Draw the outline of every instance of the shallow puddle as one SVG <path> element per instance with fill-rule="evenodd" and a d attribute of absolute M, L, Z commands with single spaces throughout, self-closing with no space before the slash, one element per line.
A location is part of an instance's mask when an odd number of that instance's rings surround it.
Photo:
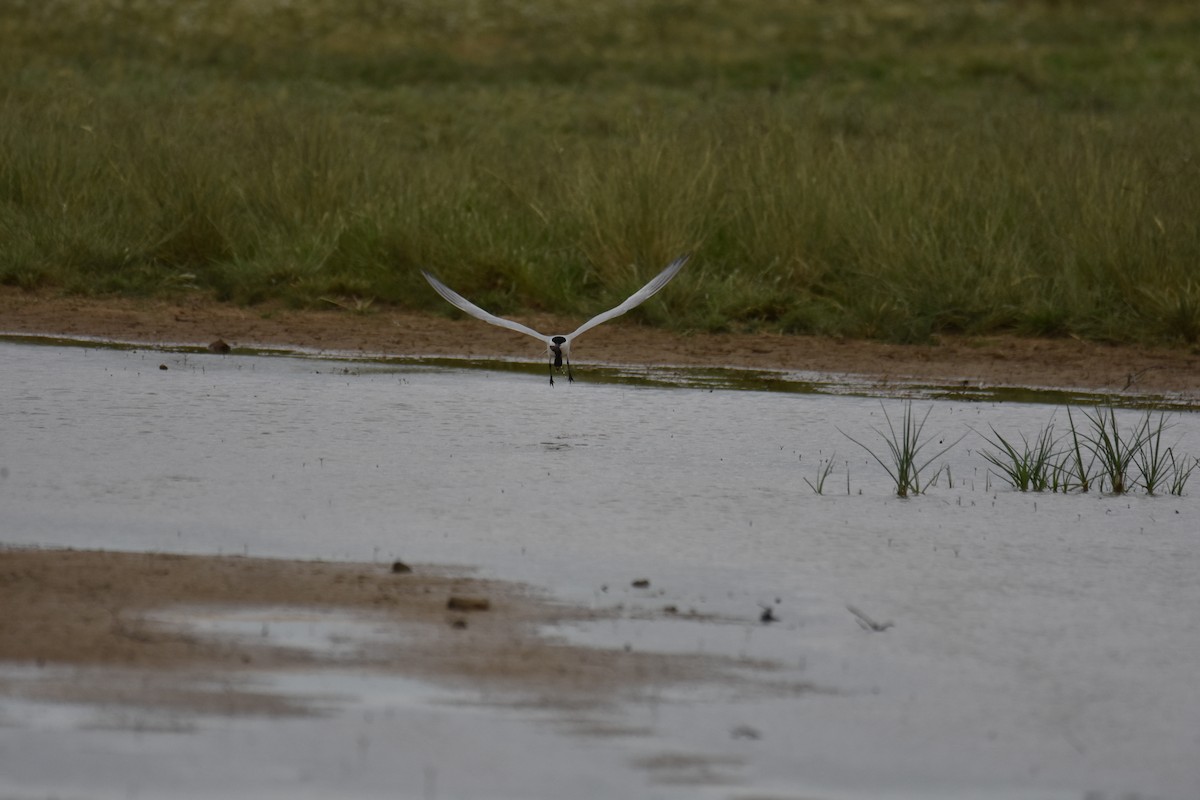
<path fill-rule="evenodd" d="M 366 618 L 361 614 L 315 608 L 293 607 L 257 607 L 253 608 L 178 608 L 160 611 L 144 616 L 147 622 L 187 634 L 223 640 L 243 640 L 254 644 L 297 651 L 330 660 L 352 660 L 373 644 L 393 644 L 404 635 L 402 629 L 383 618 Z"/>
<path fill-rule="evenodd" d="M 464 703 L 376 701 L 362 686 L 330 719 L 187 720 L 187 735 L 100 731 L 65 723 L 43 731 L 23 713 L 2 717 L 0 752 L 21 770 L 0 769 L 0 795 L 126 796 L 168 785 L 176 796 L 305 796 L 498 797 L 801 797 L 1192 798 L 1200 784 L 1200 694 L 1193 667 L 1200 662 L 1200 556 L 1194 483 L 1184 496 L 1017 493 L 1002 483 L 979 453 L 993 428 L 1016 442 L 1051 423 L 1066 432 L 1065 401 L 1090 404 L 1096 398 L 1040 394 L 1005 403 L 992 395 L 910 386 L 880 401 L 869 387 L 831 381 L 818 391 L 756 391 L 720 375 L 592 369 L 577 384 L 551 387 L 529 366 L 481 369 L 444 364 L 32 345 L 0 342 L 0 541 L 9 544 L 478 566 L 482 575 L 528 582 L 568 601 L 622 610 L 619 620 L 558 631 L 563 638 L 607 647 L 721 654 L 774 664 L 777 679 L 662 690 L 585 718 L 506 706 L 503 697 L 468 697 Z M 850 436 L 882 453 L 907 396 L 925 421 L 937 478 L 919 498 L 897 499 L 887 473 Z M 336 649 L 337 620 L 268 623 L 268 633 Z M 1200 454 L 1200 416 L 1179 410 L 1164 437 L 1177 453 Z M 1115 410 L 1122 430 L 1137 425 L 1141 411 Z M 263 620 L 241 620 L 240 636 L 262 634 Z M 832 459 L 822 495 L 809 486 Z M 217 763 L 232 765 L 219 781 L 209 779 Z"/>

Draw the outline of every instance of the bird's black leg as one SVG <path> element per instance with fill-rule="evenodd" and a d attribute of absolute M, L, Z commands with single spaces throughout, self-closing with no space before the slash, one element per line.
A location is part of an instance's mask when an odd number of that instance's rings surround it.
<path fill-rule="evenodd" d="M 569 360 L 569 357 L 566 358 L 566 363 L 568 379 L 569 383 L 573 383 L 574 380 Z"/>
<path fill-rule="evenodd" d="M 554 386 L 553 371 L 553 361 L 548 362 L 549 370 L 549 381 L 551 386 Z"/>

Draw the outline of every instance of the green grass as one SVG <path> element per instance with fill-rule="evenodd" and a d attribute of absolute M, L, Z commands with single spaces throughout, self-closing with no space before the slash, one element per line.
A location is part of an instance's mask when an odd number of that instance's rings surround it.
<path fill-rule="evenodd" d="M 1120 429 L 1113 407 L 1095 409 L 1094 413 L 1083 412 L 1091 426 L 1091 431 L 1082 435 L 1094 453 L 1098 462 L 1102 490 L 1106 479 L 1109 490 L 1114 494 L 1125 494 L 1134 485 L 1130 478 L 1130 470 L 1139 454 L 1143 452 L 1149 438 L 1150 415 L 1148 411 L 1140 423 L 1127 430 Z M 1160 415 L 1160 428 L 1163 423 Z"/>
<path fill-rule="evenodd" d="M 931 405 L 919 420 L 914 416 L 911 400 L 904 404 L 903 416 L 897 429 L 885 407 L 881 405 L 888 429 L 886 433 L 878 429 L 873 429 L 887 447 L 886 457 L 881 456 L 865 444 L 839 430 L 846 438 L 866 451 L 887 473 L 891 479 L 898 497 L 903 498 L 921 494 L 923 490 L 922 476 L 934 462 L 962 440 L 963 435 L 922 461 L 921 454 L 934 438 L 924 436 L 925 425 L 932 410 Z M 940 469 L 934 473 L 932 480 L 936 481 Z"/>
<path fill-rule="evenodd" d="M 1126 429 L 1119 426 L 1114 407 L 1110 406 L 1081 411 L 1087 424 L 1077 427 L 1071 408 L 1067 408 L 1070 433 L 1061 437 L 1055 437 L 1052 423 L 1041 429 L 1032 442 L 1023 434 L 1020 448 L 992 428 L 992 437 L 982 436 L 992 449 L 980 451 L 983 458 L 996 470 L 996 474 L 1019 491 L 1086 492 L 1094 485 L 1113 494 L 1125 494 L 1140 488 L 1148 495 L 1161 494 L 1182 495 L 1193 471 L 1200 465 L 1200 459 L 1177 454 L 1172 446 L 1164 446 L 1163 435 L 1171 426 L 1168 413 L 1147 411 L 1136 423 Z"/>
<path fill-rule="evenodd" d="M 999 476 L 1020 492 L 1042 492 L 1050 488 L 1058 489 L 1059 481 L 1055 479 L 1062 472 L 1058 468 L 1060 454 L 1056 452 L 1057 441 L 1053 433 L 1053 425 L 1049 424 L 1041 430 L 1031 443 L 1025 435 L 1021 433 L 1021 446 L 1007 439 L 992 427 L 992 437 L 983 437 L 993 449 L 981 451 L 981 455 L 998 471 Z"/>
<path fill-rule="evenodd" d="M 537 0 L 521 3 L 222 0 L 11 0 L 0 12 L 0 285 L 84 294 L 169 295 L 196 291 L 242 305 L 270 301 L 362 311 L 390 306 L 446 310 L 418 275 L 423 266 L 498 314 L 550 309 L 583 316 L 620 299 L 681 252 L 694 249 L 698 257 L 668 292 L 630 315 L 644 322 L 695 330 L 772 330 L 920 342 L 945 333 L 1014 333 L 1195 345 L 1200 339 L 1200 135 L 1194 127 L 1200 107 L 1200 6 L 1183 0 L 1001 3 L 749 0 L 745 3 Z"/>
<path fill-rule="evenodd" d="M 811 488 L 814 493 L 820 495 L 824 494 L 824 488 L 827 480 L 833 469 L 836 451 L 827 458 L 823 458 L 819 459 L 815 477 L 815 483 L 806 477 L 803 478 L 804 482 Z"/>

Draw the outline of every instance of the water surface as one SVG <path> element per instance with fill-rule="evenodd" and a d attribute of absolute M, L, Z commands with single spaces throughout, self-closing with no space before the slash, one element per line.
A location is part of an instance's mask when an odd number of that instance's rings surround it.
<path fill-rule="evenodd" d="M 1194 497 L 1020 494 L 988 475 L 976 431 L 1034 435 L 1052 418 L 1065 430 L 1064 410 L 1053 404 L 917 399 L 936 450 L 963 437 L 934 467 L 947 469 L 921 498 L 897 499 L 883 470 L 842 431 L 884 452 L 885 408 L 896 422 L 902 401 L 840 394 L 744 391 L 583 380 L 550 388 L 540 375 L 431 365 L 0 343 L 0 541 L 9 544 L 454 564 L 476 567 L 485 575 L 532 582 L 567 600 L 648 610 L 669 604 L 733 621 L 713 626 L 634 619 L 564 632 L 602 645 L 746 655 L 786 664 L 796 680 L 824 691 L 767 697 L 720 690 L 625 705 L 619 723 L 652 733 L 618 742 L 580 738 L 553 749 L 568 776 L 625 775 L 574 797 L 613 796 L 639 786 L 650 797 L 698 796 L 686 759 L 655 759 L 665 753 L 729 756 L 717 775 L 692 774 L 706 796 L 1039 797 L 1194 796 L 1200 787 L 1200 688 L 1193 671 L 1200 658 L 1200 567 Z M 238 723 L 247 774 L 268 763 L 286 787 L 304 786 L 289 747 L 268 746 L 252 723 Z M 351 711 L 336 724 L 287 723 L 293 739 L 351 757 L 362 713 Z M 337 784 L 349 797 L 381 795 L 403 760 L 365 760 Z M 517 762 L 507 796 L 554 797 L 562 785 Z M 486 717 L 498 736 L 556 741 L 554 722 Z M 1197 414 L 1183 411 L 1168 436 L 1178 450 L 1200 454 Z M 76 735 L 38 740 L 59 766 L 90 745 Z M 3 790 L 42 793 L 61 789 L 49 767 Z M 146 783 L 205 797 L 205 785 L 180 778 L 182 766 Z M 167 765 L 208 734 L 154 742 Z M 882 634 L 863 631 L 847 605 L 895 625 Z M 432 762 L 442 777 L 438 796 L 477 796 L 468 780 L 451 795 L 446 763 Z M 190 766 L 218 763 L 222 750 L 211 742 L 185 759 Z M 822 496 L 811 490 L 821 458 L 836 461 Z M 427 782 L 410 776 L 399 796 L 428 796 Z M 0 730 L 1 746 L 23 736 L 19 727 Z M 99 797 L 131 788 L 116 776 Z M 765 605 L 781 620 L 771 626 L 757 622 Z M 372 742 L 394 736 L 371 719 Z M 1134 425 L 1140 412 L 1121 410 L 1121 425 Z M 733 737 L 738 726 L 751 726 L 758 738 Z"/>

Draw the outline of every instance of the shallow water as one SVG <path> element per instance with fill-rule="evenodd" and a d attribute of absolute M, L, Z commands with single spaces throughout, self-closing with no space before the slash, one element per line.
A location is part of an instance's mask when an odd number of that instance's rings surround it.
<path fill-rule="evenodd" d="M 916 400 L 937 449 L 966 436 L 933 466 L 950 468 L 921 498 L 896 499 L 884 471 L 840 430 L 883 452 L 884 407 L 898 421 L 900 400 L 826 394 L 715 390 L 582 381 L 550 387 L 533 374 L 412 364 L 0 344 L 0 543 L 471 565 L 490 576 L 529 581 L 569 600 L 650 609 L 671 605 L 728 619 L 718 626 L 630 619 L 564 631 L 564 635 L 608 646 L 727 653 L 778 660 L 813 691 L 766 697 L 718 690 L 625 705 L 613 724 L 651 732 L 637 737 L 573 737 L 556 745 L 562 721 L 518 719 L 475 711 L 504 741 L 537 740 L 524 752 L 552 752 L 561 768 L 515 763 L 503 796 L 556 797 L 572 774 L 604 780 L 572 796 L 693 796 L 732 797 L 856 796 L 1117 797 L 1194 797 L 1200 789 L 1200 687 L 1193 674 L 1200 657 L 1200 554 L 1195 497 L 1020 494 L 988 474 L 977 431 L 1034 436 L 1052 418 L 1065 431 L 1065 411 L 1048 404 Z M 399 761 L 381 759 L 350 771 L 337 786 L 345 795 L 431 796 L 420 776 L 392 785 Z M 297 748 L 262 744 L 281 730 L 275 722 L 222 722 L 248 732 L 247 767 L 270 763 L 285 787 L 305 786 L 292 760 Z M 354 709 L 332 721 L 288 721 L 286 737 L 352 758 Z M 198 732 L 154 742 L 166 764 L 186 749 L 189 769 L 221 754 Z M 80 734 L 38 739 L 60 768 L 81 748 L 122 746 Z M 1183 411 L 1166 437 L 1178 450 L 1200 455 L 1200 415 Z M 48 773 L 0 787 L 11 793 L 68 790 Z M 176 796 L 219 793 L 164 770 Z M 831 455 L 836 464 L 821 496 L 804 484 Z M 895 626 L 881 634 L 863 631 L 847 605 Z M 422 724 L 457 726 L 455 717 L 421 705 Z M 14 738 L 33 741 L 20 726 L 0 728 L 0 760 Z M 483 796 L 468 780 L 455 795 L 444 781 L 432 796 Z M 662 754 L 730 756 L 728 763 L 661 758 Z M 371 742 L 400 734 L 372 720 Z M 129 787 L 116 779 L 91 795 L 121 794 Z M 731 737 L 740 725 L 752 727 L 758 738 Z M 1123 425 L 1133 425 L 1139 412 L 1117 411 Z M 765 605 L 781 622 L 758 624 Z M 246 783 L 249 794 L 266 796 L 265 785 Z"/>

